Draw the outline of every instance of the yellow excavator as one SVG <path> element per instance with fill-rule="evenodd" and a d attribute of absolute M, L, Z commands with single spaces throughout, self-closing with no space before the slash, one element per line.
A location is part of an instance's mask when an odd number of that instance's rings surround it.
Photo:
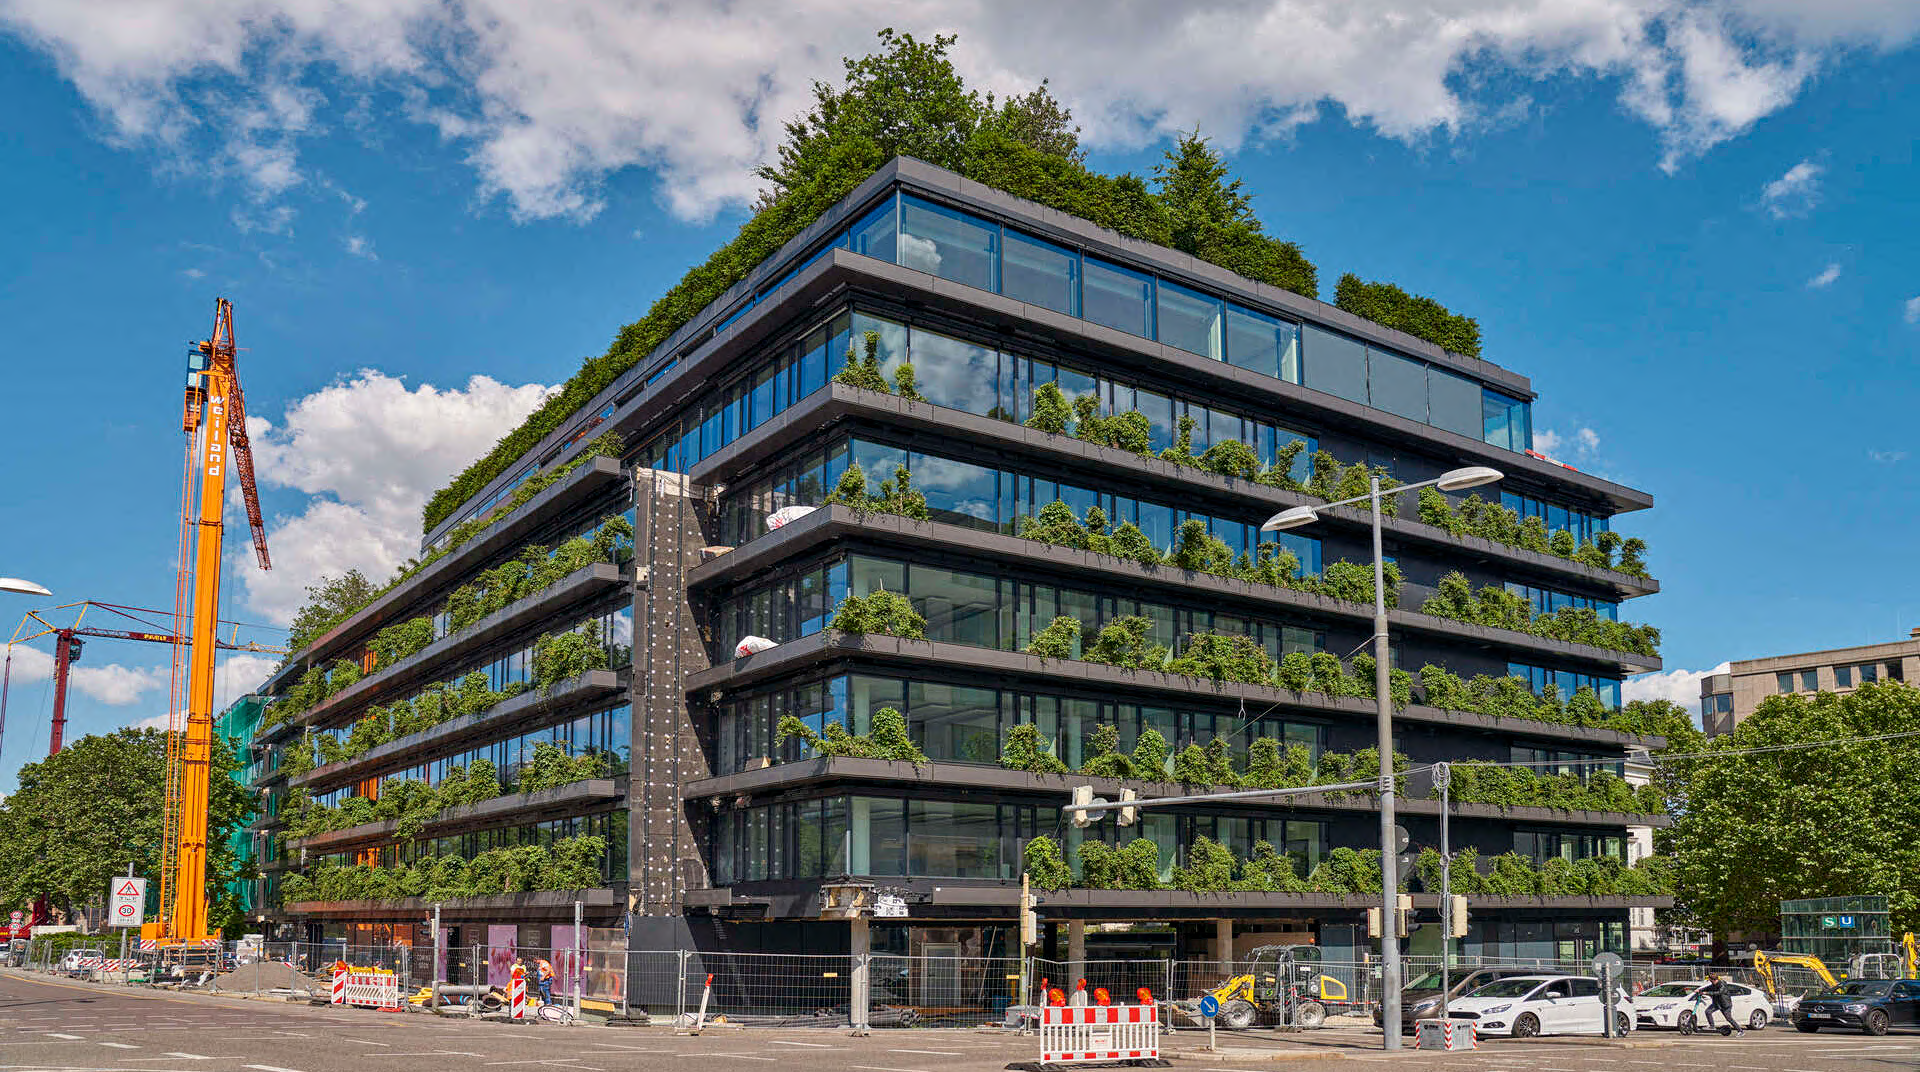
<path fill-rule="evenodd" d="M 1218 1002 L 1217 1022 L 1219 1027 L 1237 1031 L 1259 1024 L 1284 1025 L 1286 1014 L 1282 980 L 1293 979 L 1297 987 L 1292 1027 L 1315 1028 L 1324 1025 L 1328 1003 L 1347 1003 L 1349 990 L 1343 981 L 1321 972 L 1322 950 L 1314 945 L 1270 945 L 1257 947 L 1248 954 L 1248 970 L 1203 993 Z M 1197 1018 L 1198 998 L 1180 1004 L 1183 1009 Z"/>
<path fill-rule="evenodd" d="M 1812 972 L 1827 989 L 1837 986 L 1842 978 L 1859 979 L 1876 979 L 1891 978 L 1920 979 L 1920 939 L 1910 932 L 1903 935 L 1899 952 L 1858 954 L 1851 958 L 1844 976 L 1836 977 L 1818 957 L 1813 955 L 1755 951 L 1754 968 L 1761 978 L 1763 987 L 1776 1004 L 1789 999 L 1782 994 L 1775 970 L 1780 967 L 1797 967 Z"/>

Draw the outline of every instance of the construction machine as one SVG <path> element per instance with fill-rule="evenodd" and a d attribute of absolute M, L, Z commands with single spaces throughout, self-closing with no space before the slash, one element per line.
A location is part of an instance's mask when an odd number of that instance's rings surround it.
<path fill-rule="evenodd" d="M 1349 990 L 1344 982 L 1321 972 L 1322 948 L 1312 945 L 1268 945 L 1255 948 L 1248 954 L 1247 969 L 1201 995 L 1213 997 L 1218 1004 L 1217 1025 L 1234 1031 L 1260 1024 L 1313 1028 L 1323 1025 L 1329 1003 L 1346 1003 Z M 1199 997 L 1178 1003 L 1181 1010 L 1197 1020 Z"/>
<path fill-rule="evenodd" d="M 213 331 L 207 340 L 191 345 L 180 422 L 185 439 L 185 471 L 182 488 L 180 551 L 173 630 L 173 686 L 167 740 L 167 769 L 158 920 L 143 926 L 142 937 L 169 946 L 197 946 L 219 936 L 209 933 L 206 882 L 207 831 L 213 725 L 214 678 L 223 547 L 223 514 L 229 477 L 238 479 L 258 567 L 271 569 L 247 431 L 244 402 L 238 377 L 231 304 L 223 298 L 216 301 Z"/>
<path fill-rule="evenodd" d="M 1898 950 L 1890 952 L 1864 953 L 1855 955 L 1849 962 L 1848 977 L 1855 979 L 1920 979 L 1920 941 L 1910 932 L 1903 936 Z"/>

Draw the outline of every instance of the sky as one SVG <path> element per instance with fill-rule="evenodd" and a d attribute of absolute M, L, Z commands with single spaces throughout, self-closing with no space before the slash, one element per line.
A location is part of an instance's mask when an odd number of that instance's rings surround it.
<path fill-rule="evenodd" d="M 741 225 L 786 120 L 882 27 L 959 34 L 954 60 L 974 85 L 1006 94 L 1045 80 L 1073 109 L 1095 169 L 1148 173 L 1177 132 L 1197 127 L 1226 152 L 1270 231 L 1301 243 L 1329 293 L 1341 272 L 1395 282 L 1480 320 L 1486 358 L 1532 377 L 1539 444 L 1565 462 L 1653 493 L 1656 508 L 1616 519 L 1617 530 L 1644 537 L 1663 592 L 1622 610 L 1663 630 L 1667 672 L 1629 684 L 1629 694 L 1696 701 L 1699 675 L 1725 660 L 1903 638 L 1920 623 L 1920 594 L 1903 552 L 1915 521 L 1920 338 L 1920 5 L 1900 0 L 1657 2 L 1650 0 L 1215 0 L 1159 6 L 794 0 L 722 7 L 587 0 L 0 0 L 0 317 L 14 340 L 0 509 L 0 572 L 51 587 L 54 600 L 0 594 L 0 618 L 80 598 L 163 609 L 172 606 L 182 450 L 178 419 L 187 343 L 208 335 L 215 296 L 231 298 L 274 570 L 256 570 L 241 527 L 230 527 L 224 613 L 270 644 L 316 578 L 354 566 L 383 580 L 417 548 L 419 506 Z M 68 737 L 165 719 L 171 675 L 164 647 L 103 640 L 89 644 L 74 677 Z M 46 643 L 14 651 L 0 785 L 46 750 L 50 660 Z M 236 655 L 222 670 L 222 702 L 263 678 L 273 658 Z"/>

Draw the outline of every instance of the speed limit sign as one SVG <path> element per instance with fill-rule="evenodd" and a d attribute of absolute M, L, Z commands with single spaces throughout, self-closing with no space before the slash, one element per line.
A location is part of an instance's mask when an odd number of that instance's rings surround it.
<path fill-rule="evenodd" d="M 135 927 L 143 924 L 146 895 L 146 879 L 126 876 L 112 878 L 110 883 L 108 921 L 110 926 L 123 927 Z"/>

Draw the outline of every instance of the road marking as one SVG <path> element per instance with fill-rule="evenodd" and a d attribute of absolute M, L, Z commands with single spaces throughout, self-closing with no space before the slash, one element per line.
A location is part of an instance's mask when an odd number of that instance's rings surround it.
<path fill-rule="evenodd" d="M 191 1053 L 175 1051 L 166 1051 L 164 1055 L 181 1059 L 200 1060 L 216 1059 L 208 1056 Z"/>
<path fill-rule="evenodd" d="M 923 1055 L 954 1056 L 962 1056 L 963 1054 L 958 1051 L 936 1051 L 913 1049 L 891 1049 L 887 1052 L 918 1054 Z"/>
<path fill-rule="evenodd" d="M 116 1042 L 102 1042 L 100 1044 L 106 1047 L 121 1049 L 136 1049 L 141 1047 L 135 1045 Z"/>
<path fill-rule="evenodd" d="M 748 1054 L 720 1052 L 684 1054 L 682 1056 L 728 1057 L 769 1062 L 774 1062 L 774 1058 L 757 1056 Z"/>
<path fill-rule="evenodd" d="M 635 1047 L 610 1044 L 597 1044 L 590 1044 L 595 1048 L 629 1052 L 650 1053 L 670 1053 L 675 1051 L 650 1048 Z"/>
<path fill-rule="evenodd" d="M 782 1040 L 769 1040 L 770 1044 L 781 1045 L 816 1048 L 840 1048 L 831 1046 L 827 1044 Z"/>
<path fill-rule="evenodd" d="M 289 1069 L 276 1066 L 271 1066 L 255 1064 L 250 1064 L 242 1067 L 249 1069 L 256 1070 L 256 1072 L 298 1072 L 298 1070 Z"/>
<path fill-rule="evenodd" d="M 926 1072 L 926 1070 L 890 1068 L 883 1066 L 871 1066 L 851 1065 L 850 1068 L 866 1070 L 866 1072 Z"/>
<path fill-rule="evenodd" d="M 81 1040 L 83 1036 L 59 1033 L 50 1032 L 45 1033 L 50 1037 L 73 1041 Z"/>
<path fill-rule="evenodd" d="M 381 1057 L 386 1058 L 436 1056 L 460 1056 L 481 1057 L 486 1055 L 459 1051 L 430 1051 L 419 1053 L 401 1053 L 369 1054 L 361 1055 L 365 1057 Z"/>
<path fill-rule="evenodd" d="M 390 1047 L 391 1044 L 369 1040 L 353 1038 L 342 1038 L 341 1041 L 386 1047 Z"/>

